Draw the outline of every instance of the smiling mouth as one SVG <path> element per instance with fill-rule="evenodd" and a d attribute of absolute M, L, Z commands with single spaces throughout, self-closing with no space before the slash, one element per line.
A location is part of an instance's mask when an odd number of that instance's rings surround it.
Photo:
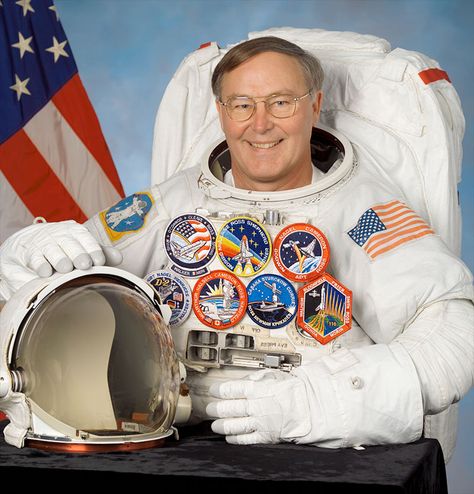
<path fill-rule="evenodd" d="M 249 142 L 249 143 L 251 146 L 251 147 L 259 149 L 269 149 L 279 144 L 284 139 L 280 139 L 280 140 L 272 142 L 266 143 Z"/>

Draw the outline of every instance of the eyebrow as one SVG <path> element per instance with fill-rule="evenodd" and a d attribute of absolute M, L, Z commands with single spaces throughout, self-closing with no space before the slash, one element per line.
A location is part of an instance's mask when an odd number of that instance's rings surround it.
<path fill-rule="evenodd" d="M 297 94 L 292 90 L 287 89 L 283 89 L 276 92 L 273 92 L 267 95 L 263 96 L 249 96 L 251 95 L 233 93 L 229 95 L 226 99 L 235 98 L 233 97 L 240 98 L 268 98 L 273 96 L 284 95 L 290 95 Z"/>

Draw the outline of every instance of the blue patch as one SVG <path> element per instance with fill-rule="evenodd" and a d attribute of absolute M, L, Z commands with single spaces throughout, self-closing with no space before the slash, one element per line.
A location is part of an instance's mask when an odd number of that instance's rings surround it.
<path fill-rule="evenodd" d="M 297 313 L 297 294 L 291 283 L 281 276 L 267 274 L 269 275 L 261 275 L 252 280 L 247 287 L 248 301 L 247 312 L 251 319 L 260 326 L 271 329 L 275 329 L 280 328 L 290 323 Z"/>
<path fill-rule="evenodd" d="M 108 228 L 116 232 L 122 232 L 137 231 L 143 227 L 146 215 L 150 210 L 153 204 L 151 197 L 145 193 L 136 193 L 123 199 L 104 213 L 104 219 Z"/>

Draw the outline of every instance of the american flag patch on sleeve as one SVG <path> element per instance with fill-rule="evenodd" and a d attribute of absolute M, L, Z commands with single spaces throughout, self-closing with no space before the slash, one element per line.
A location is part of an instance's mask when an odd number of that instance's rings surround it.
<path fill-rule="evenodd" d="M 384 204 L 379 204 L 365 211 L 358 221 L 356 226 L 347 232 L 351 239 L 362 248 L 372 260 L 378 257 L 378 256 L 410 241 L 434 233 L 428 224 L 418 215 L 403 203 L 395 200 Z"/>

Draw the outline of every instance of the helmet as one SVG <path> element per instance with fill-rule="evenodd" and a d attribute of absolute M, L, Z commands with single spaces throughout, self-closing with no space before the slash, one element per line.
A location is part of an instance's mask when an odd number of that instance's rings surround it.
<path fill-rule="evenodd" d="M 0 315 L 0 409 L 5 411 L 11 422 L 4 429 L 5 441 L 18 447 L 29 446 L 62 451 L 107 451 L 119 449 L 139 449 L 163 444 L 165 438 L 174 433 L 173 423 L 177 408 L 180 386 L 179 367 L 172 340 L 158 295 L 152 287 L 136 276 L 116 268 L 96 267 L 86 271 L 77 270 L 64 275 L 56 274 L 48 279 L 36 279 L 25 285 L 6 303 Z"/>

